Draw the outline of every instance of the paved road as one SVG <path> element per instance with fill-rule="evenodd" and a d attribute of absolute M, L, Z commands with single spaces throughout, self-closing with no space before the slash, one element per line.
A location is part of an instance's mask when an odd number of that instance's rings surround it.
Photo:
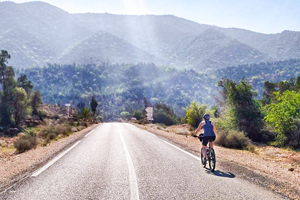
<path fill-rule="evenodd" d="M 120 123 L 107 123 L 99 126 L 96 130 L 92 132 L 66 152 L 58 157 L 49 164 L 37 171 L 31 176 L 0 195 L 0 199 L 16 199 L 27 200 L 46 199 L 44 200 L 67 199 L 143 199 L 219 199 L 284 199 L 284 198 L 262 188 L 240 179 L 234 177 L 234 175 L 227 172 L 218 172 L 215 174 L 210 173 L 200 166 L 200 161 L 195 157 L 181 150 L 150 133 L 139 129 L 132 125 Z"/>

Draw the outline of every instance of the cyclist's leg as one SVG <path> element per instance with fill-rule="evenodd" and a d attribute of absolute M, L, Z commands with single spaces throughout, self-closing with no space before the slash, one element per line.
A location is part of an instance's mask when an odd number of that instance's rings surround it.
<path fill-rule="evenodd" d="M 202 150 L 201 150 L 203 157 L 207 159 L 207 154 L 206 153 L 208 141 L 206 137 L 203 137 L 202 142 Z"/>
<path fill-rule="evenodd" d="M 213 143 L 216 138 L 215 136 L 211 136 L 208 141 L 209 141 L 209 147 L 212 148 L 213 148 Z"/>

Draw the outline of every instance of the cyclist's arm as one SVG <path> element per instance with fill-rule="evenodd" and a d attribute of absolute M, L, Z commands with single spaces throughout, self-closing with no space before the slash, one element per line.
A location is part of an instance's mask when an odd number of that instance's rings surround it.
<path fill-rule="evenodd" d="M 201 122 L 198 127 L 195 131 L 195 133 L 193 134 L 197 135 L 197 133 L 201 130 L 205 123 Z"/>

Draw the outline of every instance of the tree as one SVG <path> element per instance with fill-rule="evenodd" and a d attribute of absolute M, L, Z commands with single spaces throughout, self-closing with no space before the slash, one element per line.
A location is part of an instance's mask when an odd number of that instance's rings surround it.
<path fill-rule="evenodd" d="M 14 114 L 15 124 L 16 126 L 20 126 L 25 119 L 28 114 L 30 114 L 31 110 L 28 99 L 27 100 L 27 95 L 26 91 L 22 88 L 18 87 L 17 86 L 14 90 L 15 95 L 14 96 L 13 107 L 14 105 Z"/>
<path fill-rule="evenodd" d="M 258 141 L 260 138 L 260 132 L 263 127 L 263 116 L 261 110 L 260 104 L 254 98 L 255 94 L 252 90 L 252 86 L 243 79 L 239 84 L 231 80 L 227 79 L 223 79 L 221 84 L 219 84 L 223 89 L 224 98 L 227 105 L 232 111 L 234 117 L 232 122 L 236 125 L 238 130 L 246 133 L 248 137 L 254 140 Z"/>
<path fill-rule="evenodd" d="M 94 115 L 95 115 L 98 104 L 97 100 L 93 97 L 95 96 L 92 96 L 91 103 L 90 102 L 91 109 Z"/>
<path fill-rule="evenodd" d="M 18 87 L 20 87 L 24 88 L 24 89 L 30 98 L 30 96 L 31 92 L 33 88 L 32 82 L 29 80 L 28 80 L 26 75 L 22 75 L 17 79 L 17 83 Z"/>
<path fill-rule="evenodd" d="M 176 124 L 177 122 L 177 117 L 174 112 L 172 108 L 165 104 L 161 103 L 156 103 L 154 107 L 154 117 L 153 123 L 162 123 L 168 126 L 171 125 Z"/>
<path fill-rule="evenodd" d="M 131 115 L 130 114 L 129 112 L 124 111 L 120 113 L 122 119 L 125 120 L 129 120 Z"/>
<path fill-rule="evenodd" d="M 277 102 L 275 102 L 265 106 L 266 115 L 264 118 L 265 121 L 270 123 L 274 125 L 275 127 L 276 132 L 278 133 L 276 137 L 276 144 L 280 146 L 282 146 L 286 144 L 291 135 L 296 129 L 295 121 L 300 118 L 300 93 L 298 93 L 294 91 L 286 91 L 282 93 L 281 95 L 279 91 L 274 93 Z"/>
<path fill-rule="evenodd" d="M 16 84 L 14 78 L 14 71 L 12 67 L 7 67 L 6 64 L 7 60 L 10 59 L 10 55 L 6 51 L 2 50 L 0 56 L 0 84 L 2 84 L 2 88 L 1 99 L 0 113 L 1 115 L 1 125 L 6 126 L 11 125 L 13 120 L 12 118 L 13 112 L 13 103 L 14 93 L 13 89 L 15 88 Z"/>
<path fill-rule="evenodd" d="M 34 92 L 33 92 L 31 96 L 31 103 L 32 113 L 33 115 L 37 115 L 38 114 L 38 110 L 39 106 L 43 103 L 42 98 L 42 96 L 39 90 L 38 90 Z"/>
<path fill-rule="evenodd" d="M 195 128 L 198 127 L 199 124 L 202 120 L 203 115 L 204 115 L 207 108 L 207 106 L 205 105 L 201 105 L 200 103 L 196 102 L 192 102 L 190 106 L 186 109 L 186 116 L 188 124 Z"/>

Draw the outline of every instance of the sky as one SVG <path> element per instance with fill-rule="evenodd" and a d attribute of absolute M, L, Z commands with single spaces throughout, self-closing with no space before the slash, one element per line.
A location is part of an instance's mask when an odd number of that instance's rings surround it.
<path fill-rule="evenodd" d="M 98 13 L 125 14 L 143 15 L 147 14 L 164 15 L 168 14 L 194 21 L 203 24 L 215 25 L 220 27 L 231 28 L 231 27 L 244 29 L 266 34 L 279 33 L 285 30 L 296 31 L 300 31 L 300 0 L 43 0 L 43 1 L 60 8 L 70 13 Z M 12 0 L 13 2 L 18 3 L 28 2 L 30 0 Z"/>

